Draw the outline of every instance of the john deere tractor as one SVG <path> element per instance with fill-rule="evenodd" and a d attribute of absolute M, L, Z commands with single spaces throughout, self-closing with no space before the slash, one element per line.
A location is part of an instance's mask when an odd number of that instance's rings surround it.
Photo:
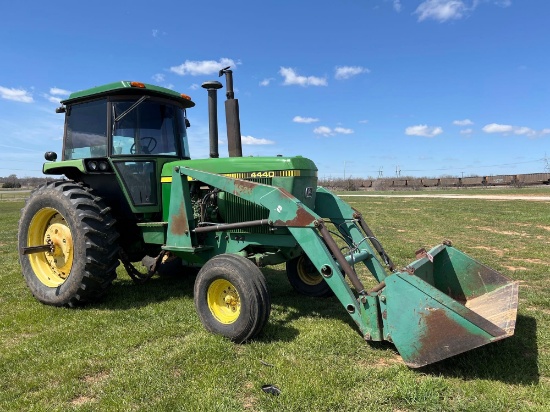
<path fill-rule="evenodd" d="M 216 80 L 203 83 L 208 92 L 210 135 L 210 158 L 191 159 L 187 136 L 187 110 L 195 105 L 188 96 L 158 86 L 130 81 L 121 81 L 73 93 L 57 111 L 66 115 L 61 161 L 53 151 L 45 154 L 44 174 L 66 176 L 35 189 L 23 208 L 19 225 L 20 261 L 24 278 L 33 295 L 44 304 L 70 307 L 96 301 L 110 289 L 120 261 L 134 280 L 141 284 L 156 273 L 171 272 L 184 276 L 197 271 L 193 297 L 198 316 L 206 329 L 240 343 L 256 337 L 270 317 L 271 300 L 261 267 L 285 263 L 289 282 L 302 295 L 320 298 L 335 295 L 356 324 L 365 340 L 393 342 L 405 361 L 410 367 L 419 367 L 512 335 L 515 327 L 519 285 L 464 254 L 447 242 L 419 252 L 415 261 L 403 269 L 397 269 L 361 214 L 317 183 L 317 167 L 305 157 L 242 157 L 238 99 L 234 98 L 232 72 L 228 67 L 219 72 L 226 77 L 226 119 L 229 158 L 218 158 L 217 91 L 223 85 Z M 365 265 L 377 286 L 366 289 L 355 267 Z M 145 269 L 138 271 L 132 262 L 141 261 Z"/>

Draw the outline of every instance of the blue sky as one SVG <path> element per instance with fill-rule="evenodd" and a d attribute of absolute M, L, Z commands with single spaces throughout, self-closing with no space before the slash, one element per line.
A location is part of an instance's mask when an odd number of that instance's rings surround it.
<path fill-rule="evenodd" d="M 545 172 L 545 158 L 550 159 L 550 3 L 546 0 L 451 0 L 231 1 L 130 1 L 48 2 L 34 1 L 3 2 L 0 8 L 0 176 L 40 176 L 44 151 L 61 151 L 63 116 L 54 112 L 67 93 L 118 80 L 134 80 L 157 84 L 191 95 L 197 106 L 187 112 L 192 125 L 188 132 L 192 158 L 208 155 L 207 94 L 199 85 L 206 80 L 217 80 L 217 70 L 229 64 L 234 70 L 235 92 L 240 104 L 244 155 L 302 155 L 315 160 L 321 178 L 359 177 L 400 175 L 427 176 Z M 223 93 L 219 94 L 220 136 L 224 137 Z M 227 155 L 225 140 L 220 144 L 221 156 Z"/>

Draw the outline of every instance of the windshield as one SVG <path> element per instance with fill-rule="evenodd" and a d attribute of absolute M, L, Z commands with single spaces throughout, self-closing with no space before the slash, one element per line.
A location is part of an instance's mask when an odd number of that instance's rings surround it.
<path fill-rule="evenodd" d="M 113 102 L 112 107 L 113 128 L 112 133 L 112 155 L 178 155 L 178 145 L 182 145 L 183 157 L 189 157 L 184 121 L 183 109 L 174 105 L 157 101 L 148 100 L 127 99 Z"/>

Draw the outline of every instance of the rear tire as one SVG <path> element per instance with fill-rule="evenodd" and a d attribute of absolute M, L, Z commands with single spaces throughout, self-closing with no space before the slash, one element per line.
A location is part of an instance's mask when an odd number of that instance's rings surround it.
<path fill-rule="evenodd" d="M 307 256 L 304 254 L 291 260 L 286 263 L 286 270 L 288 279 L 291 285 L 298 293 L 311 297 L 330 297 L 334 295 L 333 291 L 322 276 Z"/>
<path fill-rule="evenodd" d="M 224 336 L 235 342 L 240 343 L 251 339 L 259 333 L 267 321 L 270 313 L 271 304 L 264 277 L 259 268 L 245 258 L 236 255 L 224 254 L 212 258 L 202 267 L 197 276 L 194 288 L 194 301 L 196 310 L 201 322 L 208 331 Z"/>
<path fill-rule="evenodd" d="M 56 181 L 42 186 L 33 191 L 22 210 L 19 224 L 18 243 L 20 251 L 25 247 L 42 245 L 51 242 L 55 247 L 54 253 L 44 252 L 19 256 L 23 275 L 30 290 L 37 300 L 48 305 L 72 307 L 99 299 L 107 290 L 116 276 L 116 269 L 118 265 L 118 234 L 114 228 L 115 220 L 111 217 L 110 208 L 104 206 L 102 199 L 93 195 L 89 189 L 73 181 Z"/>

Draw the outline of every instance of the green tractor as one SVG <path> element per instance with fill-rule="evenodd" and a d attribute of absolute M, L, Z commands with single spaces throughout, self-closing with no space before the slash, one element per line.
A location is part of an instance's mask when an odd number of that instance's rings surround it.
<path fill-rule="evenodd" d="M 43 173 L 67 177 L 47 184 L 34 190 L 23 209 L 18 227 L 21 271 L 32 294 L 43 304 L 71 307 L 95 301 L 108 292 L 120 261 L 134 280 L 141 284 L 156 273 L 196 274 L 194 300 L 197 314 L 206 329 L 237 342 L 249 341 L 260 332 L 270 316 L 271 300 L 261 267 L 285 263 L 289 282 L 300 294 L 320 298 L 335 295 L 355 322 L 365 340 L 393 342 L 408 366 L 419 367 L 513 335 L 515 327 L 519 285 L 445 243 L 418 253 L 415 262 L 398 271 L 360 213 L 317 183 L 317 167 L 305 157 L 242 157 L 238 101 L 234 98 L 232 72 L 227 68 L 219 72 L 226 77 L 226 116 L 229 158 L 218 158 L 217 91 L 223 85 L 215 80 L 202 84 L 208 91 L 210 135 L 210 159 L 191 159 L 186 131 L 190 125 L 185 111 L 195 105 L 188 96 L 155 85 L 123 81 L 72 93 L 57 111 L 66 114 L 61 162 L 54 152 L 46 152 Z M 377 284 L 367 291 L 355 266 L 365 265 Z M 132 263 L 141 260 L 146 269 L 138 271 Z"/>

